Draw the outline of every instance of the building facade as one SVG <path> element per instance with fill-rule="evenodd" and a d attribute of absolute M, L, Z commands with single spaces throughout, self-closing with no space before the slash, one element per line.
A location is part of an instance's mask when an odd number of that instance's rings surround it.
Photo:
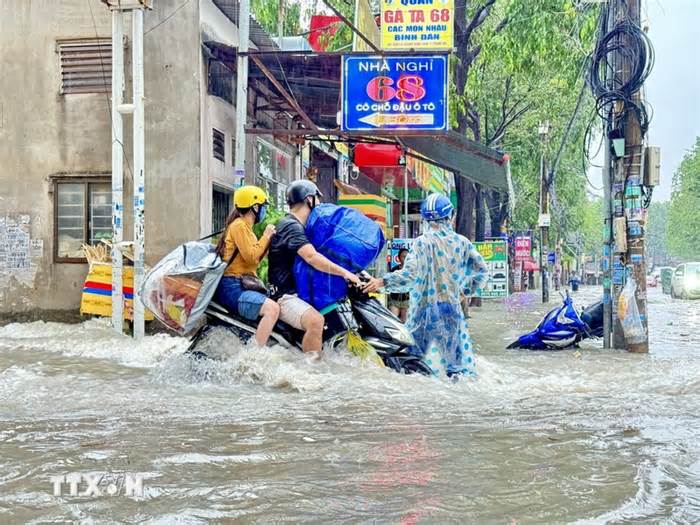
<path fill-rule="evenodd" d="M 111 14 L 101 2 L 78 0 L 3 0 L 0 9 L 0 153 L 0 315 L 7 317 L 22 312 L 77 311 L 87 268 L 81 245 L 99 243 L 101 238 L 111 238 Z M 234 187 L 235 115 L 235 61 L 229 58 L 237 46 L 236 16 L 230 2 L 159 0 L 145 15 L 144 33 L 146 162 L 145 167 L 145 209 L 146 263 L 151 265 L 180 243 L 207 235 L 221 227 L 229 210 Z M 247 138 L 246 179 L 263 183 L 280 193 L 299 171 L 297 148 L 269 137 Z M 124 117 L 124 239 L 132 239 L 130 117 Z M 131 100 L 130 69 L 130 21 L 128 16 L 125 25 L 126 101 Z M 270 116 L 257 111 L 251 101 L 265 96 L 249 89 L 249 125 L 263 125 Z M 256 24 L 250 44 L 254 48 L 264 36 Z"/>

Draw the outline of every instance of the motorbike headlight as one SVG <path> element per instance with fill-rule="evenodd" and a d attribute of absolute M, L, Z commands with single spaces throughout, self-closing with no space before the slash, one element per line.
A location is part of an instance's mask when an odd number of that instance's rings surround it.
<path fill-rule="evenodd" d="M 402 344 L 409 346 L 413 346 L 416 342 L 410 332 L 406 329 L 404 325 L 395 325 L 393 326 L 387 326 L 386 331 L 391 337 Z"/>

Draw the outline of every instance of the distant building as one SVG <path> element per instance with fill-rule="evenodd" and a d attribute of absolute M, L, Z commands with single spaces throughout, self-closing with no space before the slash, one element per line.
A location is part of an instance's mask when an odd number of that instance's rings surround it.
<path fill-rule="evenodd" d="M 111 237 L 111 14 L 99 1 L 65 0 L 51 3 L 38 0 L 3 0 L 0 40 L 0 192 L 0 315 L 24 311 L 77 310 L 87 269 L 80 245 Z M 146 12 L 144 36 L 146 148 L 146 264 L 153 264 L 179 243 L 209 234 L 222 226 L 230 207 L 234 181 L 235 51 L 237 44 L 237 3 L 221 0 L 157 0 L 154 10 Z M 247 180 L 263 183 L 279 197 L 299 170 L 297 148 L 268 137 L 247 138 Z M 130 118 L 125 117 L 125 240 L 132 238 Z M 249 126 L 272 127 L 272 118 L 279 128 L 279 117 L 256 109 L 267 94 L 249 88 Z M 251 19 L 251 47 L 272 48 L 274 44 L 256 22 Z M 125 24 L 125 62 L 130 63 L 129 23 Z M 125 100 L 131 100 L 130 79 L 127 72 Z"/>

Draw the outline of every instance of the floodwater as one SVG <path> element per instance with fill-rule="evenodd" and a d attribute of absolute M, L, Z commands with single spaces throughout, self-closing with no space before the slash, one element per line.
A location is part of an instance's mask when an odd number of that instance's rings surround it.
<path fill-rule="evenodd" d="M 673 300 L 656 289 L 650 291 L 651 354 L 638 355 L 602 350 L 598 341 L 575 351 L 540 353 L 503 350 L 516 335 L 533 327 L 545 310 L 534 295 L 519 294 L 505 303 L 489 303 L 473 312 L 472 331 L 478 350 L 479 380 L 453 384 L 423 377 L 404 376 L 360 364 L 342 355 L 324 357 L 320 362 L 280 349 L 257 351 L 240 347 L 232 337 L 215 338 L 211 345 L 229 356 L 222 362 L 193 368 L 181 355 L 187 341 L 162 334 L 146 338 L 140 345 L 112 334 L 104 322 L 94 320 L 78 325 L 47 323 L 15 324 L 0 328 L 0 523 L 93 522 L 203 523 L 208 522 L 273 523 L 288 522 L 341 523 L 699 523 L 700 515 L 700 302 Z M 60 497 L 54 495 L 53 477 L 78 473 L 104 475 L 99 496 L 81 484 L 75 497 L 64 483 Z M 115 495 L 106 494 L 104 480 L 123 480 L 126 474 L 141 476 L 141 489 L 126 495 L 123 484 Z M 575 297 L 580 305 L 593 301 L 600 290 L 587 287 Z"/>

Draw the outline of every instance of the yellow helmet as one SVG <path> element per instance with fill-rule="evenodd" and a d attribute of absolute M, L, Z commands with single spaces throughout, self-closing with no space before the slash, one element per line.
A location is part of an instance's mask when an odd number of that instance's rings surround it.
<path fill-rule="evenodd" d="M 234 194 L 233 201 L 235 207 L 243 209 L 249 208 L 256 204 L 265 204 L 269 201 L 266 192 L 257 186 L 249 185 L 237 189 Z"/>

